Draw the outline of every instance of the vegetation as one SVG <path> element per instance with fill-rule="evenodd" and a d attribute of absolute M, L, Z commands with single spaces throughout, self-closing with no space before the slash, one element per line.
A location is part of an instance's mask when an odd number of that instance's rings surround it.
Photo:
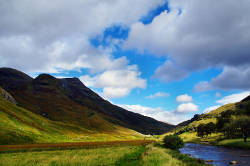
<path fill-rule="evenodd" d="M 248 137 L 250 133 L 250 117 L 244 116 L 238 116 L 240 117 L 235 117 L 228 122 L 229 123 L 224 124 L 223 130 L 228 137 L 237 137 L 238 135 L 242 135 L 244 142 L 246 142 Z"/>
<path fill-rule="evenodd" d="M 163 140 L 164 144 L 165 147 L 176 150 L 177 149 L 182 148 L 184 145 L 184 143 L 182 139 L 177 135 L 166 135 Z"/>
<path fill-rule="evenodd" d="M 215 110 L 205 114 L 199 115 L 195 115 L 192 119 L 182 123 L 170 133 L 179 135 L 185 142 L 204 143 L 233 147 L 246 148 L 250 148 L 249 143 L 247 139 L 250 134 L 250 97 L 248 97 L 239 102 L 225 105 Z"/>
<path fill-rule="evenodd" d="M 216 131 L 216 125 L 212 122 L 207 123 L 209 124 L 200 124 L 197 128 L 197 136 L 202 137 L 210 135 Z"/>
<path fill-rule="evenodd" d="M 72 142 L 89 141 L 100 141 L 125 140 L 144 139 L 143 135 L 129 129 L 124 128 L 120 126 L 116 125 L 106 124 L 108 123 L 103 124 L 108 130 L 110 125 L 114 130 L 112 131 L 101 131 L 91 130 L 74 124 L 63 122 L 53 121 L 33 113 L 14 104 L 0 97 L 0 145 L 9 144 L 16 144 L 39 143 Z"/>
<path fill-rule="evenodd" d="M 65 150 L 45 151 L 35 152 L 11 153 L 6 153 L 0 154 L 0 165 L 12 166 L 17 165 L 34 165 L 53 166 L 80 165 L 87 166 L 104 165 L 108 166 L 117 165 L 125 165 L 125 163 L 133 162 L 137 160 L 140 155 L 145 151 L 145 146 L 121 146 L 119 147 L 107 147 L 91 149 L 87 149 Z"/>
<path fill-rule="evenodd" d="M 177 151 L 164 148 L 164 146 L 158 143 L 156 144 L 129 146 L 127 145 L 121 146 L 103 147 L 87 149 L 62 149 L 60 150 L 56 149 L 52 149 L 49 151 L 39 150 L 41 151 L 30 151 L 19 153 L 11 152 L 13 153 L 0 153 L 0 165 L 12 166 L 15 165 L 36 165 L 51 166 L 55 165 L 60 166 L 72 165 L 93 166 L 99 165 L 112 166 L 149 166 L 188 166 L 190 165 L 195 166 L 205 165 L 203 161 L 191 158 L 187 155 L 181 154 Z"/>
<path fill-rule="evenodd" d="M 241 138 L 237 138 L 239 139 L 225 139 L 221 141 L 217 142 L 217 145 L 221 146 L 232 147 L 246 149 L 250 149 L 250 141 L 244 142 L 243 142 Z"/>

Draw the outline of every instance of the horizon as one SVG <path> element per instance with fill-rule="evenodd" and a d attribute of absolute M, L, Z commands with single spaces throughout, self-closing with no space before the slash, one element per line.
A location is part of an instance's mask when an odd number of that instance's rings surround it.
<path fill-rule="evenodd" d="M 28 1 L 4 1 L 0 3 L 0 60 L 0 67 L 10 67 L 23 72 L 34 78 L 43 72 L 59 78 L 67 77 L 71 78 L 75 77 L 80 79 L 84 85 L 88 87 L 105 99 L 116 105 L 133 112 L 172 124 L 177 124 L 191 118 L 196 114 L 206 113 L 228 103 L 237 102 L 250 95 L 250 24 L 249 20 L 250 12 L 250 3 L 246 0 L 241 0 L 240 2 L 223 0 L 219 2 L 207 0 L 206 1 L 192 0 L 193 4 L 184 1 L 164 0 L 130 1 L 119 1 L 91 2 L 77 0 L 73 2 L 61 1 L 50 2 L 46 0 L 42 2 Z"/>

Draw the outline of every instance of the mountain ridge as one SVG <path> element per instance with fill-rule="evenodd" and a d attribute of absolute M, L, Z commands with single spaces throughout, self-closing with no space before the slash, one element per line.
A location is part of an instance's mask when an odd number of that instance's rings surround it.
<path fill-rule="evenodd" d="M 75 123 L 81 125 L 87 117 L 95 114 L 104 120 L 139 132 L 145 134 L 161 134 L 167 132 L 175 126 L 158 121 L 152 118 L 128 111 L 122 108 L 117 106 L 102 98 L 99 95 L 88 88 L 77 78 L 65 78 L 59 79 L 48 74 L 41 74 L 34 79 L 24 73 L 14 69 L 8 68 L 0 68 L 0 85 L 14 97 L 19 105 L 35 113 L 43 116 L 49 119 L 59 121 L 63 121 Z"/>

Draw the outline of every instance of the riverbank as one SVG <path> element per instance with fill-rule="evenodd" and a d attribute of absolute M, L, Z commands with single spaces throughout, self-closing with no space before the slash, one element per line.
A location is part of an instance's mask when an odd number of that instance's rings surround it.
<path fill-rule="evenodd" d="M 250 138 L 246 141 L 248 142 L 243 142 L 243 140 L 242 138 L 234 139 L 225 139 L 225 138 L 222 133 L 214 133 L 210 135 L 203 138 L 197 136 L 196 132 L 186 132 L 180 135 L 180 136 L 183 140 L 185 143 L 189 143 L 206 144 L 220 146 L 228 147 L 232 148 L 249 149 L 250 149 Z"/>

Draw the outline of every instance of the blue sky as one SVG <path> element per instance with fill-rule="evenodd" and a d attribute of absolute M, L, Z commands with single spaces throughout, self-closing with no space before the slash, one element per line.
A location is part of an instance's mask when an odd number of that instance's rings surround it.
<path fill-rule="evenodd" d="M 250 94 L 250 54 L 250 25 L 249 21 L 250 11 L 250 3 L 244 0 L 240 3 L 224 0 L 218 2 L 214 0 L 193 0 L 189 2 L 185 1 L 163 0 L 111 1 L 95 2 L 77 0 L 70 3 L 66 1 L 57 1 L 51 2 L 46 0 L 42 3 L 33 1 L 20 3 L 19 1 L 7 2 L 1 2 L 0 31 L 0 67 L 12 67 L 26 72 L 34 77 L 41 73 L 49 73 L 58 77 L 77 77 L 86 85 L 113 103 L 132 111 L 166 122 L 176 124 L 184 120 L 191 118 L 194 114 L 206 112 L 227 103 L 239 101 Z M 32 5 L 34 10 L 29 9 L 27 4 Z"/>

